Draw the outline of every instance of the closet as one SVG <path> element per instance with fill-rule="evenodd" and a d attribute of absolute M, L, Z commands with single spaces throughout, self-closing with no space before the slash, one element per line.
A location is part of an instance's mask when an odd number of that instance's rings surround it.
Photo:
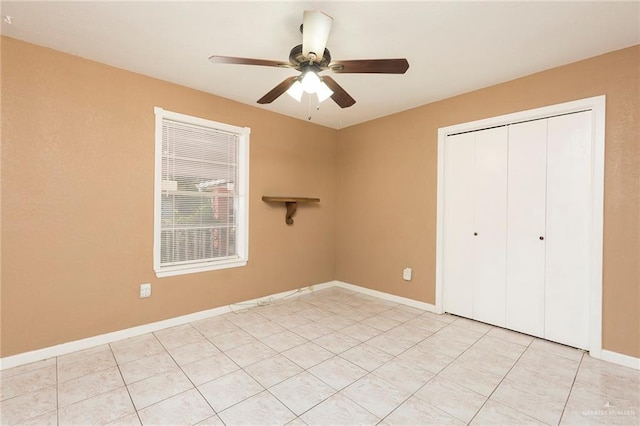
<path fill-rule="evenodd" d="M 444 311 L 581 348 L 589 348 L 589 246 L 591 179 L 592 111 L 582 111 L 484 129 L 446 135 L 444 147 L 443 304 Z"/>

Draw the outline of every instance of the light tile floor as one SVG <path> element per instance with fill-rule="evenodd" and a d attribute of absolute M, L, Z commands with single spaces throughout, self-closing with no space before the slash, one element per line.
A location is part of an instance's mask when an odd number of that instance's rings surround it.
<path fill-rule="evenodd" d="M 593 359 L 582 351 L 451 315 L 438 315 L 335 287 L 264 306 L 220 316 L 7 370 L 1 372 L 1 424 L 6 425 L 85 425 L 96 424 L 229 425 L 318 425 L 539 424 L 640 424 L 640 372 Z"/>

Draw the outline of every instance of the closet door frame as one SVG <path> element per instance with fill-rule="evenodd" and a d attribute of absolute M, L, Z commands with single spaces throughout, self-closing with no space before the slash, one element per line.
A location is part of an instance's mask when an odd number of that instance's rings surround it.
<path fill-rule="evenodd" d="M 438 313 L 443 313 L 444 265 L 444 219 L 445 187 L 444 183 L 445 147 L 447 136 L 459 133 L 474 131 L 526 121 L 547 118 L 554 116 L 584 111 L 591 111 L 592 117 L 591 160 L 592 159 L 591 169 L 589 245 L 590 260 L 589 269 L 589 344 L 587 349 L 592 357 L 602 358 L 602 272 L 603 238 L 604 180 L 605 131 L 605 95 L 593 97 L 504 115 L 445 127 L 438 129 L 437 210 L 436 251 L 436 283 L 435 308 Z"/>

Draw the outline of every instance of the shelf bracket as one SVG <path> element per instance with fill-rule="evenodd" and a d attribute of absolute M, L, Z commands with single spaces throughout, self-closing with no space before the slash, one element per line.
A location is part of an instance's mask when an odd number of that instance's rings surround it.
<path fill-rule="evenodd" d="M 285 202 L 286 208 L 286 210 L 287 208 L 285 221 L 287 225 L 292 225 L 294 221 L 293 222 L 293 218 L 292 218 L 295 214 L 297 210 L 297 202 L 293 202 L 289 201 L 291 202 Z"/>
<path fill-rule="evenodd" d="M 280 202 L 285 204 L 286 208 L 286 214 L 285 221 L 287 225 L 293 225 L 294 222 L 293 217 L 297 210 L 297 206 L 299 202 L 318 202 L 321 200 L 318 198 L 296 197 L 285 197 L 263 196 L 262 200 L 269 203 Z"/>

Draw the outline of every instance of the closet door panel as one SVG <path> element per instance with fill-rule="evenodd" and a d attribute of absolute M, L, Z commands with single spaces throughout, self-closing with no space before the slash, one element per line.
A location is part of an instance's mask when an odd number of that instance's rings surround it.
<path fill-rule="evenodd" d="M 445 184 L 444 263 L 444 293 L 443 302 L 445 311 L 467 317 L 472 317 L 473 247 L 473 193 L 474 137 L 473 133 L 466 133 L 447 137 L 445 148 Z"/>
<path fill-rule="evenodd" d="M 506 326 L 511 329 L 540 337 L 544 337 L 544 319 L 545 239 L 546 171 L 547 119 L 509 125 L 508 173 L 507 255 Z"/>
<path fill-rule="evenodd" d="M 589 221 L 591 142 L 591 111 L 548 118 L 547 181 L 547 214 L 545 312 L 545 338 L 581 348 L 588 348 L 589 298 L 588 266 L 589 262 Z"/>
<path fill-rule="evenodd" d="M 478 320 L 501 326 L 505 325 L 506 245 L 507 181 L 507 149 L 508 133 L 507 126 L 475 132 L 475 158 L 474 179 L 475 183 L 474 200 L 474 234 L 474 262 L 473 317 Z"/>

